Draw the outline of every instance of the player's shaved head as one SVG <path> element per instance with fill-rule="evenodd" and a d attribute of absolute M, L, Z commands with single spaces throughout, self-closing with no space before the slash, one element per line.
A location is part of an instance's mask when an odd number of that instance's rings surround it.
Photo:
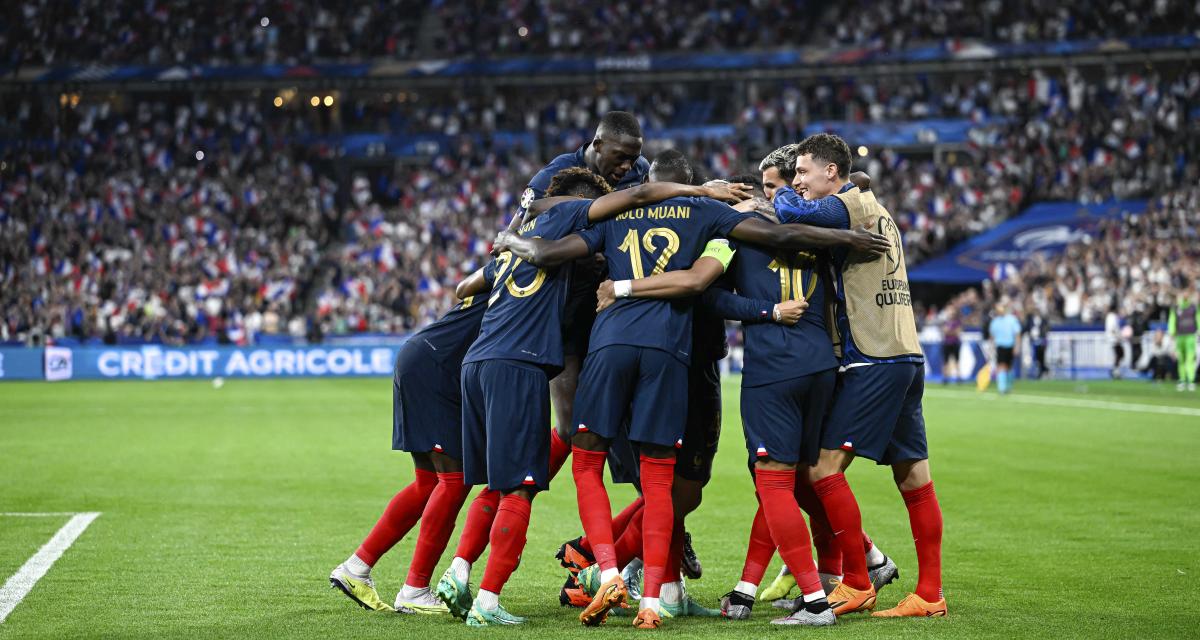
<path fill-rule="evenodd" d="M 604 178 L 612 185 L 617 185 L 633 167 L 640 157 L 643 141 L 641 127 L 636 117 L 632 113 L 621 111 L 610 111 L 603 116 L 585 158 L 590 169 Z"/>
<path fill-rule="evenodd" d="M 560 196 L 576 196 L 588 199 L 595 199 L 612 192 L 612 188 L 604 178 L 585 168 L 579 167 L 570 167 L 555 174 L 545 194 L 547 197 Z"/>
<path fill-rule="evenodd" d="M 667 149 L 657 155 L 649 169 L 649 182 L 675 182 L 685 184 L 691 184 L 693 176 L 693 171 L 690 163 L 683 153 L 675 149 Z"/>
<path fill-rule="evenodd" d="M 759 177 L 752 174 L 738 174 L 726 178 L 727 181 L 731 183 L 743 183 L 751 186 L 752 190 L 755 195 L 763 195 L 763 185 L 761 180 Z"/>

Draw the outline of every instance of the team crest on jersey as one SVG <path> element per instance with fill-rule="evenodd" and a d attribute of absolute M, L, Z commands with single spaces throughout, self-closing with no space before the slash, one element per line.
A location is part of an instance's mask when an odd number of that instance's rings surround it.
<path fill-rule="evenodd" d="M 531 188 L 527 188 L 523 193 L 520 200 L 520 207 L 523 209 L 527 209 L 535 199 L 535 191 Z"/>

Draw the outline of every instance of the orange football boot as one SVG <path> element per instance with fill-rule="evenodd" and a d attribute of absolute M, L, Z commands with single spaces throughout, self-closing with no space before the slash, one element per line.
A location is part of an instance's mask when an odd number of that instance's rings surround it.
<path fill-rule="evenodd" d="M 647 608 L 641 608 L 633 622 L 634 628 L 643 629 L 658 629 L 662 624 L 661 617 L 654 610 Z"/>
<path fill-rule="evenodd" d="M 618 575 L 608 581 L 601 584 L 595 595 L 578 618 L 586 626 L 598 626 L 604 623 L 610 610 L 617 607 L 627 607 L 628 597 L 628 591 L 621 577 Z"/>
<path fill-rule="evenodd" d="M 910 593 L 893 608 L 872 613 L 872 617 L 944 617 L 948 616 L 946 601 L 944 597 L 939 601 L 931 603 L 926 601 L 914 593 Z"/>
<path fill-rule="evenodd" d="M 873 586 L 869 586 L 867 590 L 860 590 L 852 588 L 839 581 L 834 581 L 835 588 L 828 596 L 828 600 L 836 615 L 840 616 L 851 613 L 873 609 L 876 603 L 876 593 Z"/>

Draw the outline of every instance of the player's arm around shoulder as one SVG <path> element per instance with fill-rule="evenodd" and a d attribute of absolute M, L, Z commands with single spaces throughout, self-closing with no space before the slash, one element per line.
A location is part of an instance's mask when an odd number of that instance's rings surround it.
<path fill-rule="evenodd" d="M 706 246 L 704 251 L 691 267 L 685 270 L 670 271 L 644 278 L 616 282 L 609 280 L 602 282 L 597 292 L 598 303 L 597 312 L 602 311 L 610 306 L 619 298 L 650 298 L 663 299 L 689 297 L 700 295 L 726 271 L 735 252 L 726 239 L 712 239 Z"/>

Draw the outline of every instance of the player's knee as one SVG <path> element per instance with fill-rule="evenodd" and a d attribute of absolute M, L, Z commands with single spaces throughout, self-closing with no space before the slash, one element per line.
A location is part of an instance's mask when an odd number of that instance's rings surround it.
<path fill-rule="evenodd" d="M 430 455 L 435 470 L 439 473 L 455 473 L 462 472 L 463 469 L 461 461 L 443 453 L 433 452 Z"/>
<path fill-rule="evenodd" d="M 648 443 L 639 443 L 640 453 L 644 456 L 656 459 L 675 459 L 676 451 L 674 447 Z"/>
<path fill-rule="evenodd" d="M 581 449 L 589 451 L 608 451 L 611 442 L 607 439 L 590 432 L 581 431 L 574 434 L 571 440 L 572 445 Z"/>
<path fill-rule="evenodd" d="M 932 481 L 928 459 L 921 460 L 899 462 L 892 465 L 893 477 L 899 491 L 903 492 L 910 491 L 923 487 Z"/>
<path fill-rule="evenodd" d="M 521 487 L 508 490 L 502 492 L 504 496 L 515 495 L 531 503 L 538 492 L 537 488 Z"/>
<path fill-rule="evenodd" d="M 436 472 L 437 470 L 430 453 L 428 452 L 414 452 L 411 454 L 415 468 L 425 471 Z"/>
<path fill-rule="evenodd" d="M 777 471 L 793 471 L 797 469 L 797 463 L 782 462 L 766 457 L 757 459 L 754 465 L 755 469 Z"/>

